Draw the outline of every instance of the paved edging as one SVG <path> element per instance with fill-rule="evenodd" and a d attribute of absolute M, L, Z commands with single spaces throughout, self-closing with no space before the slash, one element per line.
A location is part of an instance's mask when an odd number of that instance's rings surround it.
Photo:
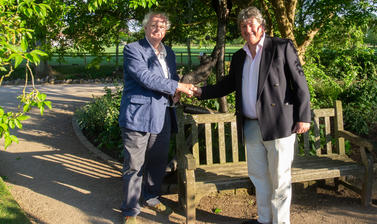
<path fill-rule="evenodd" d="M 101 151 L 90 142 L 87 139 L 82 132 L 82 131 L 77 122 L 77 119 L 75 113 L 72 118 L 72 126 L 75 134 L 78 138 L 81 143 L 91 152 L 117 170 L 122 171 L 122 167 L 123 165 L 110 156 Z"/>
<path fill-rule="evenodd" d="M 58 80 L 53 77 L 47 76 L 47 77 L 40 79 L 41 78 L 36 78 L 34 82 L 35 85 L 46 85 L 67 84 L 92 84 L 111 83 L 122 83 L 122 79 L 109 77 L 105 78 L 98 79 L 70 79 Z M 1 85 L 24 85 L 26 80 L 22 79 L 17 79 L 13 80 L 4 80 Z M 28 85 L 30 85 L 33 83 L 30 81 L 28 81 Z"/>

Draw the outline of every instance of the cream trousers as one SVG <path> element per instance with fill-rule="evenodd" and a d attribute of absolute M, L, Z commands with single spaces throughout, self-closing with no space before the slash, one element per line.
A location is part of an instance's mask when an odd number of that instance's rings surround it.
<path fill-rule="evenodd" d="M 260 131 L 260 128 L 257 120 L 246 120 L 244 127 L 245 140 L 247 149 L 247 154 L 248 174 L 256 189 L 256 196 L 258 211 L 258 221 L 262 223 L 286 224 L 290 224 L 290 207 L 292 194 L 291 185 L 291 169 L 294 153 L 294 145 L 296 138 L 296 133 L 288 137 L 267 141 L 263 141 Z"/>

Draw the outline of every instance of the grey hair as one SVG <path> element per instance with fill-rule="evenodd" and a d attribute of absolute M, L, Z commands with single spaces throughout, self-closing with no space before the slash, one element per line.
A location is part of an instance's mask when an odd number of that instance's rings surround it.
<path fill-rule="evenodd" d="M 145 28 L 148 24 L 150 20 L 153 16 L 160 15 L 165 18 L 166 22 L 166 30 L 168 30 L 170 28 L 171 24 L 168 17 L 165 13 L 161 12 L 158 12 L 152 11 L 148 13 L 147 13 L 144 18 L 142 22 L 143 27 Z"/>
<path fill-rule="evenodd" d="M 255 18 L 258 22 L 259 23 L 265 28 L 265 19 L 264 19 L 260 10 L 255 7 L 252 6 L 241 10 L 239 14 L 237 19 L 238 27 L 240 27 L 241 23 L 246 20 L 251 18 Z"/>

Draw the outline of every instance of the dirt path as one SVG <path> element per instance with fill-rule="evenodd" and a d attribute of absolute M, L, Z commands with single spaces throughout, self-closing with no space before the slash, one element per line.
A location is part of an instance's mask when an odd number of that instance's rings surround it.
<path fill-rule="evenodd" d="M 5 151 L 0 150 L 0 176 L 7 176 L 6 181 L 13 196 L 28 215 L 34 223 L 49 224 L 82 224 L 91 223 L 95 224 L 122 223 L 119 208 L 121 201 L 121 179 L 119 171 L 114 169 L 87 149 L 79 140 L 74 133 L 71 122 L 73 113 L 76 109 L 92 99 L 92 95 L 98 96 L 103 94 L 103 85 L 88 85 L 61 85 L 39 86 L 40 91 L 46 93 L 53 104 L 53 109 L 45 112 L 44 116 L 40 117 L 38 111 L 34 111 L 22 130 L 17 131 L 20 143 L 14 144 Z M 359 205 L 359 199 L 354 195 L 346 191 L 334 194 L 332 190 L 317 188 L 295 190 L 292 208 L 292 223 L 296 224 L 307 223 L 377 223 L 377 195 L 374 196 L 374 204 L 371 208 L 365 209 Z M 198 210 L 198 223 L 240 223 L 255 214 L 255 200 L 253 196 L 244 194 L 233 196 L 210 196 L 203 199 Z M 179 207 L 177 201 L 177 195 L 165 195 L 165 202 L 171 205 L 176 211 L 169 218 L 157 216 L 153 211 L 144 208 L 140 216 L 141 223 L 184 223 L 183 211 Z M 7 109 L 15 107 L 16 96 L 23 90 L 21 86 L 1 86 L 0 91 L 0 104 Z M 211 211 L 215 208 L 221 208 L 221 213 L 216 215 Z"/>

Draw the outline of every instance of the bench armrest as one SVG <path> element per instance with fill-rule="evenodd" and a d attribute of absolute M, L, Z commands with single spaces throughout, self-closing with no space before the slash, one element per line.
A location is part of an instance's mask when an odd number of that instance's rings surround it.
<path fill-rule="evenodd" d="M 366 167 L 367 171 L 371 169 L 371 164 L 373 164 L 373 158 L 371 154 L 373 151 L 373 146 L 370 142 L 363 138 L 352 133 L 348 131 L 342 130 L 340 130 L 338 131 L 339 137 L 343 137 L 348 140 L 352 143 L 361 147 L 357 148 L 360 150 L 361 160 L 362 164 Z"/>
<path fill-rule="evenodd" d="M 196 164 L 195 159 L 191 153 L 188 153 L 184 155 L 184 165 L 185 169 L 191 170 L 195 170 L 196 168 Z"/>
<path fill-rule="evenodd" d="M 342 137 L 348 140 L 353 144 L 363 147 L 367 148 L 368 151 L 371 152 L 373 151 L 373 144 L 371 143 L 367 140 L 366 139 L 356 135 L 348 131 L 344 130 L 338 130 L 338 136 L 341 137 Z"/>

